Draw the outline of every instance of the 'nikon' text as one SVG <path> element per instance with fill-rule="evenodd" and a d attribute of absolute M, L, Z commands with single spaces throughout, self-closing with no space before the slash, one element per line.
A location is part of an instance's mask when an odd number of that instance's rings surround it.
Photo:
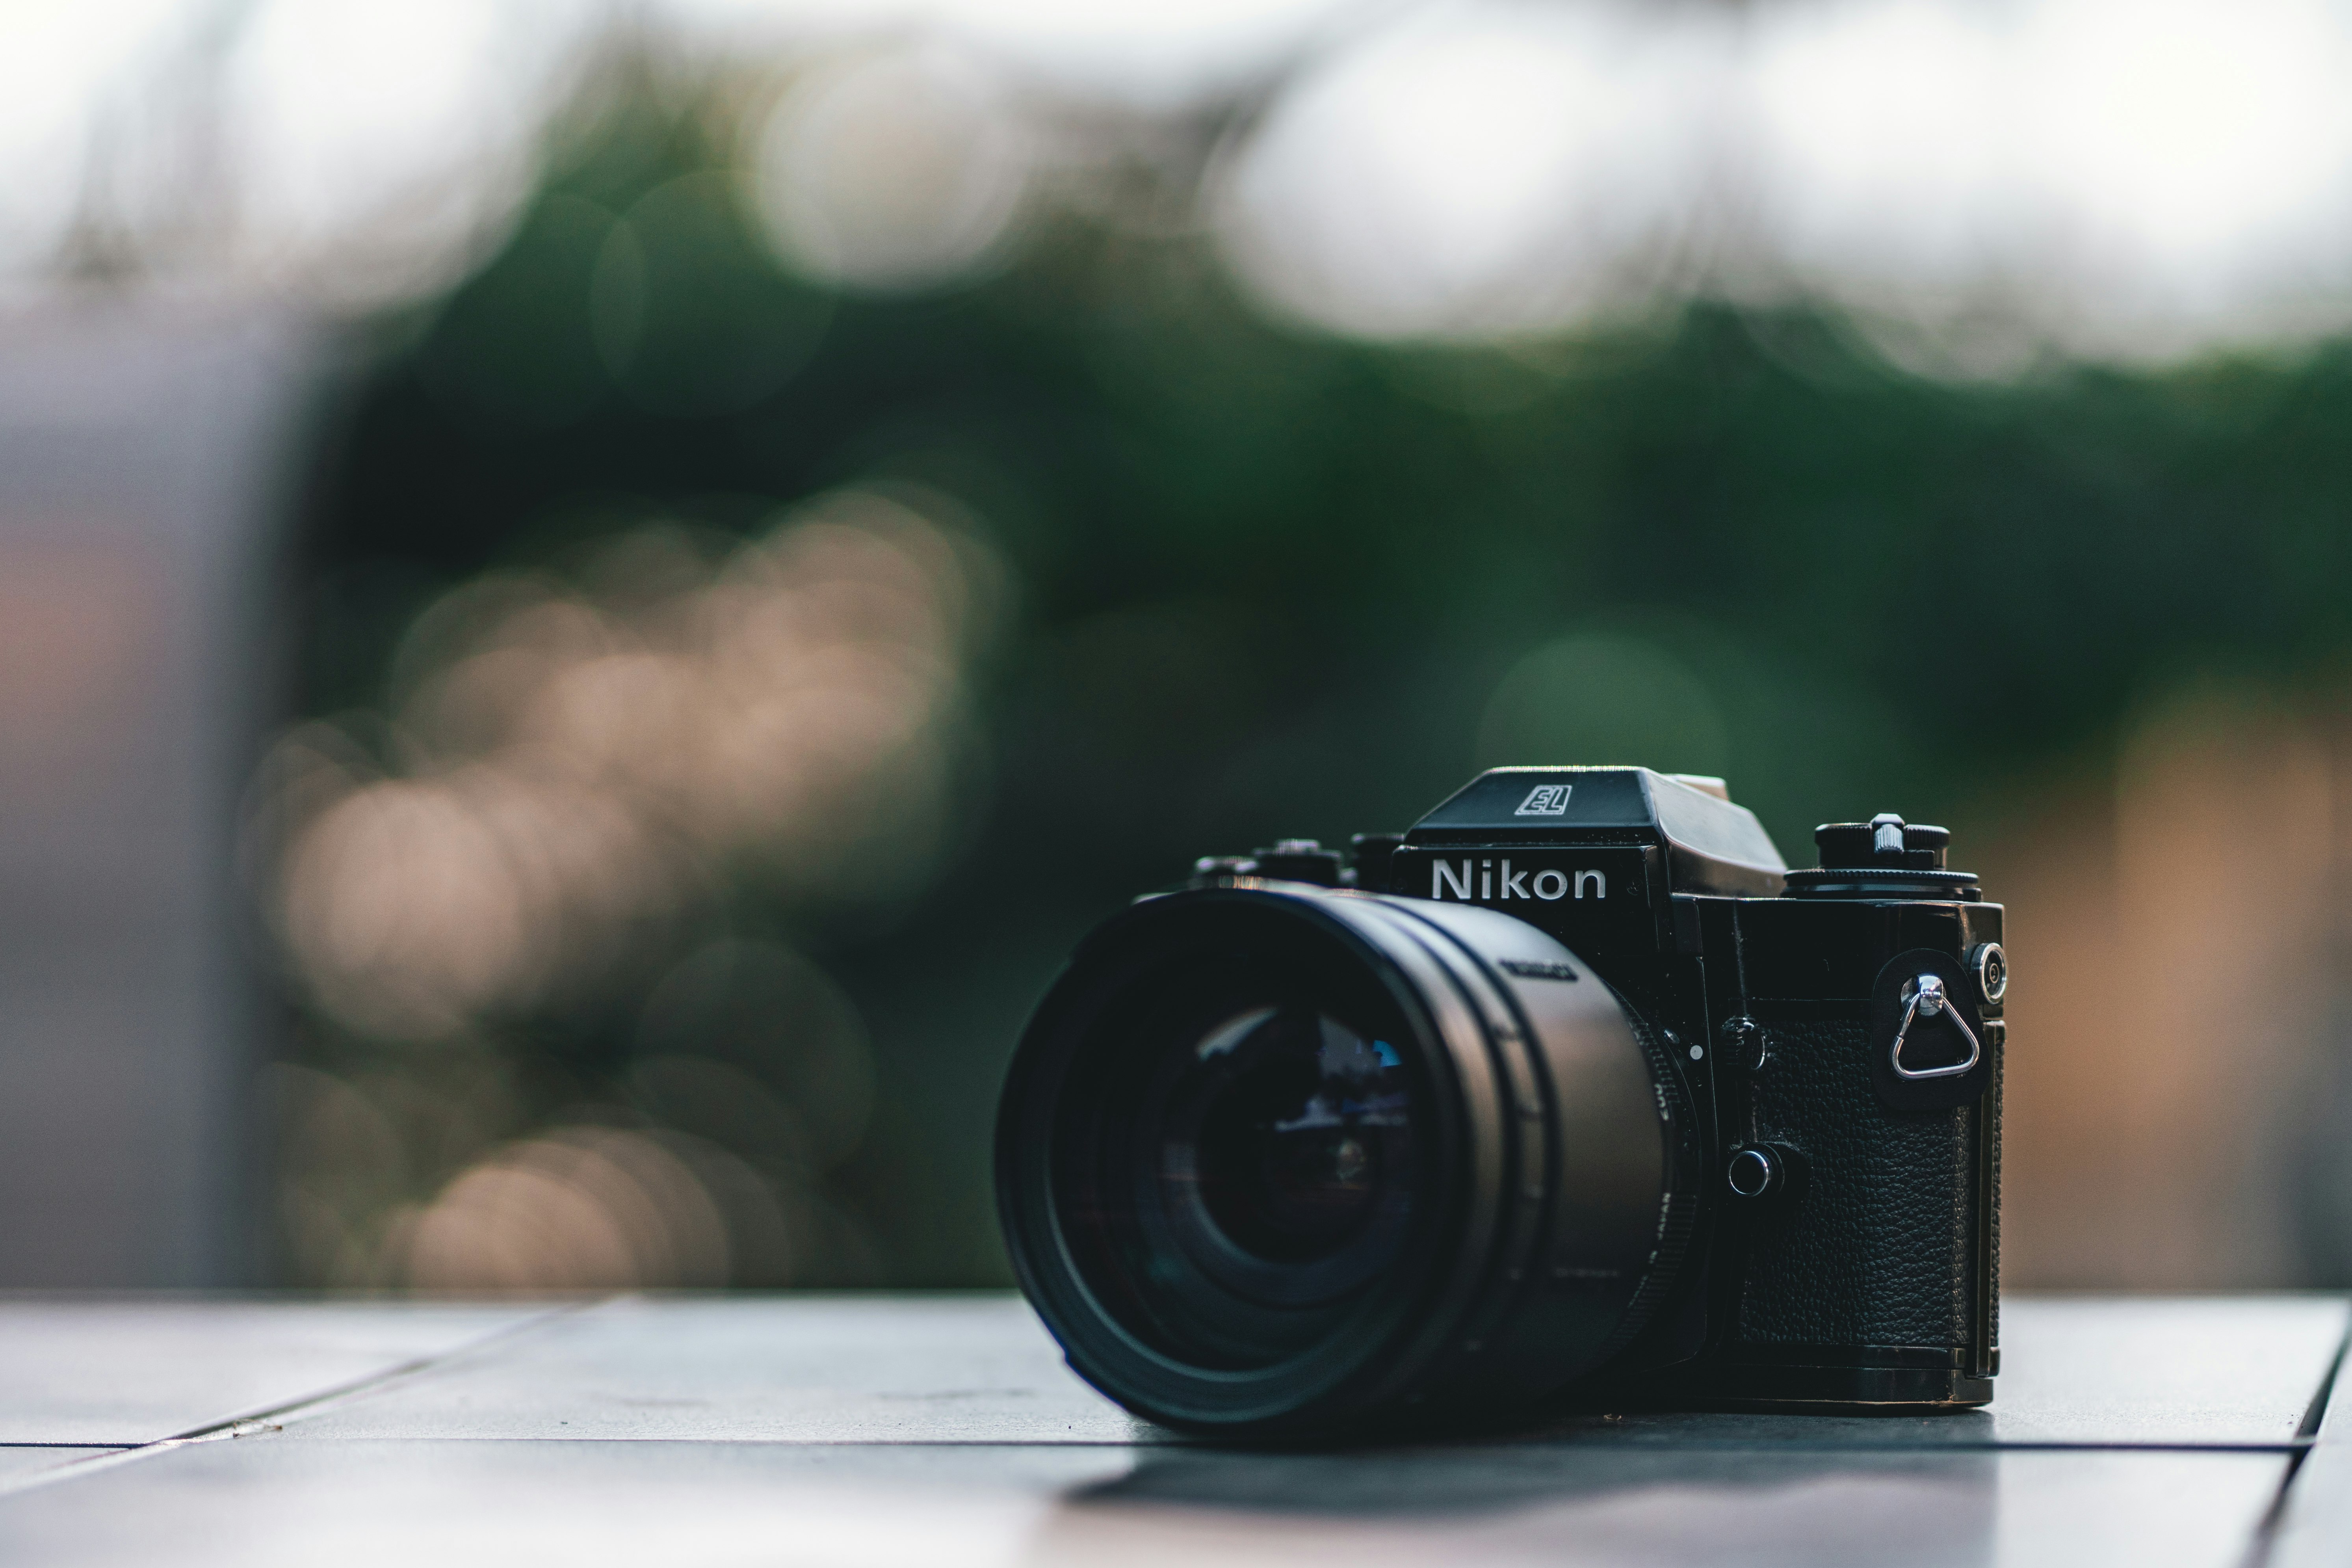
<path fill-rule="evenodd" d="M 1514 868 L 1510 859 L 1475 860 L 1466 858 L 1457 861 L 1432 860 L 1433 879 L 1429 896 L 1435 900 L 1450 897 L 1460 901 L 1557 900 L 1565 897 L 1606 899 L 1606 878 L 1600 870 L 1587 869 L 1566 872 L 1553 868 L 1533 871 Z"/>

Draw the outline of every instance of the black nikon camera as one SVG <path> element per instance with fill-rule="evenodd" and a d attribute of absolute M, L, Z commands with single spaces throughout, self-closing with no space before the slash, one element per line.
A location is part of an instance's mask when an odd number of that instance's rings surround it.
<path fill-rule="evenodd" d="M 1820 868 L 1789 872 L 1762 826 L 1713 779 L 1610 768 L 1505 768 L 1484 773 L 1402 836 L 1361 836 L 1350 858 L 1306 840 L 1201 865 L 1189 887 L 1144 899 L 1087 935 L 1025 1031 L 1000 1108 L 996 1166 L 1001 1218 L 1022 1286 L 1080 1375 L 1139 1415 L 1193 1431 L 1243 1437 L 1333 1436 L 1535 1414 L 1544 1407 L 1959 1408 L 1989 1403 L 1998 1363 L 1998 1213 L 2003 912 L 1946 860 L 1947 832 L 1890 816 L 1819 828 Z"/>

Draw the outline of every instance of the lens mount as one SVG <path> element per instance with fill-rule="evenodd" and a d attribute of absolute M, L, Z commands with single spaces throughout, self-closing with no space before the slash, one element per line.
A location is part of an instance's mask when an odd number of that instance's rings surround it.
<path fill-rule="evenodd" d="M 1634 1333 L 1678 1266 L 1696 1207 L 1694 1127 L 1648 1027 L 1586 965 L 1534 926 L 1486 910 L 1272 881 L 1243 879 L 1144 900 L 1090 934 L 1037 1011 L 1016 1054 L 999 1116 L 996 1185 L 1008 1245 L 1022 1285 L 1080 1374 L 1138 1414 L 1182 1428 L 1244 1436 L 1347 1431 L 1407 1410 L 1517 1405 L 1550 1393 L 1598 1363 Z"/>

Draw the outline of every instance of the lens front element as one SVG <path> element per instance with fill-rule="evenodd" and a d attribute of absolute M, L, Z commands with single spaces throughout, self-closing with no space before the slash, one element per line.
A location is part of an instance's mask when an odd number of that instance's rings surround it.
<path fill-rule="evenodd" d="M 1252 1300 L 1277 1308 L 1326 1305 L 1361 1286 L 1391 1264 L 1401 1245 L 1412 1203 L 1412 1127 L 1402 1057 L 1391 1042 L 1370 1039 L 1331 1016 L 1297 1007 L 1260 1006 L 1224 1021 L 1189 1048 L 1158 1145 L 1164 1211 L 1186 1251 L 1203 1272 Z"/>

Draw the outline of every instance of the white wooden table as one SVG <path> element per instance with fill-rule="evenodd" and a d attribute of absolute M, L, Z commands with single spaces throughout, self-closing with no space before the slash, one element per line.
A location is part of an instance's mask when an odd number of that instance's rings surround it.
<path fill-rule="evenodd" d="M 601 1564 L 1346 1563 L 2129 1564 L 2267 1568 L 2352 1563 L 2352 1416 L 2327 1419 L 2327 1391 L 2348 1327 L 2341 1298 L 2013 1299 L 2004 1305 L 2004 1370 L 1991 1410 L 1939 1419 L 1693 1415 L 1584 1418 L 1507 1438 L 1344 1453 L 1220 1452 L 1135 1422 L 1075 1380 L 1019 1300 L 1003 1296 L 625 1299 L 561 1306 L 0 1297 L 0 1561 L 10 1563 Z"/>

